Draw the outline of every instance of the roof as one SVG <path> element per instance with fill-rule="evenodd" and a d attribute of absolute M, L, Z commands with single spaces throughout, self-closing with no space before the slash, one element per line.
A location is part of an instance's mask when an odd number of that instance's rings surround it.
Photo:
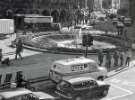
<path fill-rule="evenodd" d="M 78 64 L 91 63 L 95 63 L 95 61 L 94 60 L 83 57 L 78 57 L 80 58 L 72 58 L 60 60 L 55 61 L 54 63 L 62 64 L 63 65 L 73 65 Z"/>
<path fill-rule="evenodd" d="M 46 93 L 42 92 L 34 92 L 32 93 L 40 99 L 54 99 L 54 97 Z"/>
<path fill-rule="evenodd" d="M 74 78 L 67 80 L 69 83 L 76 83 L 86 81 L 90 80 L 88 81 L 92 80 L 96 80 L 90 77 L 77 77 L 79 78 Z"/>
<path fill-rule="evenodd" d="M 13 97 L 27 94 L 31 94 L 33 92 L 29 90 L 24 88 L 16 88 L 14 89 L 3 91 L 0 92 L 0 97 L 8 99 L 8 98 L 12 98 Z"/>

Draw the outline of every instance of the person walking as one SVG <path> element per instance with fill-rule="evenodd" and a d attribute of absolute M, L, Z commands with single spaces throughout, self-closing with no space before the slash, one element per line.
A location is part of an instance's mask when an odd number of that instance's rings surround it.
<path fill-rule="evenodd" d="M 23 50 L 23 44 L 21 39 L 20 38 L 16 44 L 16 48 L 15 57 L 16 61 L 17 59 L 18 54 L 21 59 L 22 59 L 21 53 Z"/>
<path fill-rule="evenodd" d="M 130 61 L 132 56 L 132 52 L 129 48 L 128 51 L 126 53 L 127 57 L 126 58 L 125 65 L 128 66 L 130 65 Z"/>
<path fill-rule="evenodd" d="M 0 49 L 0 62 L 2 62 L 3 55 L 2 54 L 2 49 Z"/>
<path fill-rule="evenodd" d="M 124 52 L 120 52 L 119 57 L 120 55 L 120 66 L 123 66 L 124 58 Z"/>
<path fill-rule="evenodd" d="M 111 55 L 109 51 L 107 51 L 106 56 L 106 67 L 108 71 L 110 71 L 111 65 Z"/>
<path fill-rule="evenodd" d="M 103 51 L 101 50 L 99 50 L 98 55 L 99 66 L 102 66 L 103 61 L 104 57 Z"/>
<path fill-rule="evenodd" d="M 119 56 L 117 51 L 115 51 L 113 56 L 114 62 L 114 67 L 117 67 L 118 65 Z"/>

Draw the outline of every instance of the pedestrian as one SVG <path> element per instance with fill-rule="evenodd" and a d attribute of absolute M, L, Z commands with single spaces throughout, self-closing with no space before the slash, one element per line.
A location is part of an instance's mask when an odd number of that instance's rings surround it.
<path fill-rule="evenodd" d="M 20 38 L 16 44 L 16 50 L 15 54 L 16 52 L 15 57 L 16 61 L 17 59 L 18 54 L 21 59 L 22 59 L 21 53 L 23 50 L 23 44 L 21 39 Z"/>
<path fill-rule="evenodd" d="M 98 55 L 99 66 L 102 66 L 103 61 L 104 57 L 103 51 L 101 50 L 99 50 Z"/>
<path fill-rule="evenodd" d="M 26 84 L 23 83 L 26 82 L 24 83 L 28 82 L 25 80 L 22 72 L 18 74 L 16 79 L 17 87 L 25 87 Z"/>
<path fill-rule="evenodd" d="M 117 51 L 115 51 L 113 55 L 114 63 L 114 67 L 117 67 L 118 65 L 119 56 Z"/>
<path fill-rule="evenodd" d="M 130 61 L 132 56 L 132 52 L 129 48 L 127 52 L 126 53 L 127 58 L 126 56 L 126 58 L 125 65 L 128 66 L 130 65 Z"/>
<path fill-rule="evenodd" d="M 111 55 L 109 51 L 107 51 L 106 56 L 106 66 L 108 71 L 110 71 L 111 65 Z"/>
<path fill-rule="evenodd" d="M 120 55 L 120 66 L 123 66 L 124 58 L 124 52 L 120 52 L 119 57 Z"/>
<path fill-rule="evenodd" d="M 1 62 L 3 57 L 2 53 L 2 49 L 0 49 L 0 62 Z"/>

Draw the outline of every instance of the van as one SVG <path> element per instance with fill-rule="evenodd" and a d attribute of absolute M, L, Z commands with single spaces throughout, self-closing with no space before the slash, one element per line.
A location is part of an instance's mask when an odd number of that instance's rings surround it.
<path fill-rule="evenodd" d="M 88 58 L 82 57 L 78 57 L 80 58 L 73 58 L 60 60 L 54 61 L 51 68 L 49 72 L 49 78 L 53 81 L 57 83 L 61 80 L 65 79 L 69 79 L 78 77 L 82 76 L 83 77 L 89 77 L 89 76 L 99 80 L 105 80 L 103 79 L 107 77 L 107 69 L 104 67 L 99 66 L 96 62 L 96 61 L 93 60 Z"/>

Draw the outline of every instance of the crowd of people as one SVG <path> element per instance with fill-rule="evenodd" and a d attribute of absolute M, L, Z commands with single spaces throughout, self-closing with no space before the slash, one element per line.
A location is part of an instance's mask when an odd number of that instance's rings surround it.
<path fill-rule="evenodd" d="M 123 51 L 117 51 L 119 50 L 112 52 L 108 51 L 105 53 L 104 54 L 103 50 L 99 50 L 98 53 L 98 60 L 99 66 L 103 66 L 103 62 L 105 66 L 108 70 L 109 72 L 112 68 L 119 67 L 130 66 L 130 62 L 132 55 L 132 50 L 130 49 Z"/>

